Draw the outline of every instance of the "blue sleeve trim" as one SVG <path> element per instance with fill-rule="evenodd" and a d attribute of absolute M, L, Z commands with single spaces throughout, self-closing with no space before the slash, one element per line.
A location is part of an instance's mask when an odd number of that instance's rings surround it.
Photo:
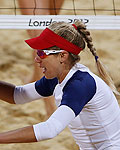
<path fill-rule="evenodd" d="M 40 95 L 45 97 L 53 95 L 53 92 L 55 87 L 58 83 L 58 79 L 56 78 L 51 79 L 47 79 L 44 77 L 42 78 L 35 83 L 35 88 L 36 90 Z"/>
<path fill-rule="evenodd" d="M 71 108 L 74 112 L 76 116 L 80 113 L 84 106 L 92 99 L 96 92 L 96 84 L 94 78 L 87 72 L 85 72 L 77 71 L 67 83 L 64 88 L 63 91 L 63 95 L 61 103 L 61 105 L 66 105 Z"/>

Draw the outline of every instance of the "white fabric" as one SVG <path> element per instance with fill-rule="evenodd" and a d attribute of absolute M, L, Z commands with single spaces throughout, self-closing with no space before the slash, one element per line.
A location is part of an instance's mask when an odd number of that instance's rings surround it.
<path fill-rule="evenodd" d="M 71 108 L 68 107 L 64 105 L 63 105 L 59 107 L 46 122 L 44 122 L 34 125 L 33 126 L 34 131 L 37 141 L 48 139 L 52 138 L 58 135 L 70 122 L 74 119 L 75 115 Z"/>
<path fill-rule="evenodd" d="M 54 94 L 57 106 L 59 106 L 61 102 L 63 93 L 63 89 L 67 82 L 77 70 L 88 72 L 94 79 L 96 83 L 96 92 L 94 96 L 84 107 L 78 116 L 76 118 L 74 113 L 69 107 L 65 106 L 60 106 L 55 112 L 47 121 L 33 126 L 34 128 L 35 135 L 38 141 L 40 140 L 52 138 L 58 134 L 68 125 L 76 142 L 79 146 L 81 149 L 88 150 L 120 150 L 120 109 L 117 100 L 108 85 L 97 76 L 91 72 L 90 72 L 88 68 L 83 65 L 79 64 L 76 64 L 70 71 L 65 78 L 61 84 L 57 84 L 54 90 Z M 36 92 L 35 88 L 34 83 L 20 87 L 16 87 L 14 95 L 15 102 L 18 104 L 25 103 L 31 101 L 35 99 L 39 99 L 41 96 Z"/>
<path fill-rule="evenodd" d="M 14 92 L 14 100 L 16 104 L 22 104 L 30 102 L 37 99 L 40 99 L 42 96 L 38 94 L 35 88 L 35 82 L 25 85 L 21 86 L 16 86 Z"/>
<path fill-rule="evenodd" d="M 96 85 L 96 93 L 92 99 L 85 105 L 83 109 L 80 113 L 74 120 L 70 122 L 69 127 L 76 142 L 79 146 L 81 149 L 88 150 L 104 150 L 102 149 L 111 150 L 115 150 L 114 148 L 115 146 L 116 150 L 120 149 L 120 109 L 117 100 L 114 95 L 109 86 L 97 76 L 91 72 L 90 72 L 88 68 L 83 65 L 79 64 L 76 64 L 70 71 L 65 78 L 62 83 L 57 85 L 54 91 L 55 101 L 56 99 L 56 103 L 58 106 L 61 102 L 63 91 L 64 86 L 73 74 L 76 69 L 76 71 L 78 70 L 82 71 L 87 72 L 95 79 Z"/>

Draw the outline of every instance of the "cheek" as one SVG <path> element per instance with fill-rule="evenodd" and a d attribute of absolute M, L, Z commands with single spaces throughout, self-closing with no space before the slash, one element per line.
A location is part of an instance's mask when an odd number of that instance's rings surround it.
<path fill-rule="evenodd" d="M 59 67 L 58 63 L 54 62 L 52 62 L 48 65 L 50 65 L 49 69 L 50 67 L 50 71 L 51 70 L 55 72 L 58 72 Z"/>
<path fill-rule="evenodd" d="M 47 60 L 48 65 L 55 68 L 56 67 L 58 67 L 58 62 L 57 58 L 53 55 L 52 55 L 48 57 L 48 62 Z"/>
<path fill-rule="evenodd" d="M 53 59 L 49 60 L 51 61 L 46 62 L 48 67 L 48 70 L 51 75 L 55 75 L 56 76 L 57 75 L 59 71 L 59 66 L 60 68 L 59 63 L 55 58 Z"/>

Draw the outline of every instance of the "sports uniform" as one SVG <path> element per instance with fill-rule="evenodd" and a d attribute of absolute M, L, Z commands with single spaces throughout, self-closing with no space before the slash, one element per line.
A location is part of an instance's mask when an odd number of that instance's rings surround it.
<path fill-rule="evenodd" d="M 69 127 L 76 142 L 79 145 L 80 149 L 87 150 L 97 150 L 97 149 L 101 150 L 105 149 L 106 150 L 120 150 L 120 109 L 117 101 L 112 91 L 108 85 L 100 78 L 91 72 L 88 68 L 81 64 L 78 63 L 74 65 L 65 78 L 60 84 L 56 78 L 50 79 L 43 78 L 36 82 L 22 86 L 16 86 L 14 93 L 14 100 L 16 104 L 20 104 L 29 102 L 47 96 L 54 95 L 55 97 L 56 104 L 58 107 L 57 109 L 46 122 L 39 123 L 35 125 L 33 125 L 34 131 L 37 141 L 53 138 L 63 130 L 67 126 Z"/>

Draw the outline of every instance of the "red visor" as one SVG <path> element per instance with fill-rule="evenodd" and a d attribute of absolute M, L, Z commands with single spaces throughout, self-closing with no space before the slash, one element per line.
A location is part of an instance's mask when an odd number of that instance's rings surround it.
<path fill-rule="evenodd" d="M 72 53 L 76 55 L 79 54 L 82 49 L 82 48 L 79 47 L 68 41 L 62 37 L 58 35 L 49 29 L 47 27 L 40 35 L 40 36 L 27 40 L 24 41 L 32 48 L 35 49 L 46 49 L 51 47 L 56 46 L 62 49 Z"/>

